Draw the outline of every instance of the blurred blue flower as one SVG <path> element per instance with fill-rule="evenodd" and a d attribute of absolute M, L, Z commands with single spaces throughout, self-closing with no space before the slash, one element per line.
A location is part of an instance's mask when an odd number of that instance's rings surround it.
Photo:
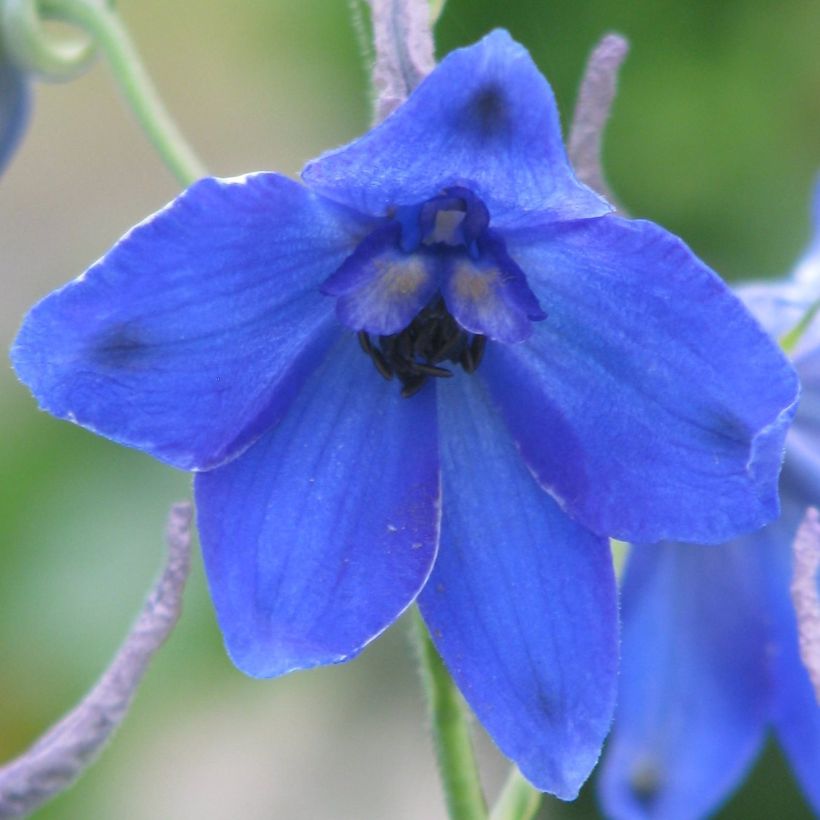
<path fill-rule="evenodd" d="M 792 367 L 721 281 L 676 238 L 650 222 L 625 220 L 575 178 L 567 162 L 552 92 L 525 49 L 497 30 L 476 45 L 452 52 L 395 113 L 363 137 L 306 165 L 300 184 L 274 174 L 202 181 L 128 234 L 84 276 L 44 299 L 26 318 L 12 352 L 14 367 L 45 410 L 185 469 L 194 470 L 198 520 L 210 587 L 230 656 L 244 672 L 262 677 L 350 659 L 417 600 L 438 648 L 473 710 L 500 747 L 538 788 L 572 799 L 594 764 L 612 717 L 618 648 L 615 585 L 606 535 L 651 542 L 668 536 L 719 542 L 777 516 L 777 473 L 798 387 Z"/>
<path fill-rule="evenodd" d="M 800 407 L 786 441 L 786 457 L 781 479 L 782 514 L 777 521 L 757 532 L 714 547 L 669 542 L 659 545 L 634 547 L 628 560 L 622 596 L 623 650 L 616 720 L 601 774 L 600 795 L 607 815 L 618 820 L 679 820 L 709 816 L 742 780 L 761 747 L 770 726 L 775 731 L 810 804 L 820 814 L 820 710 L 808 674 L 800 660 L 796 619 L 790 595 L 793 539 L 807 506 L 820 503 L 820 321 L 815 320 L 795 351 L 794 362 L 802 383 Z M 820 183 L 815 194 L 815 237 L 792 277 L 781 282 L 740 287 L 742 298 L 776 339 L 792 329 L 820 295 Z"/>
<path fill-rule="evenodd" d="M 18 145 L 27 124 L 30 104 L 30 84 L 26 75 L 15 66 L 6 53 L 1 36 L 0 39 L 0 174 L 4 171 Z"/>

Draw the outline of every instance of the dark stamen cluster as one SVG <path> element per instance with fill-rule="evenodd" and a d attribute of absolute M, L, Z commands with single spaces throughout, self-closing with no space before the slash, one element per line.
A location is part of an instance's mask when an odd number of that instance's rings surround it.
<path fill-rule="evenodd" d="M 430 378 L 448 378 L 453 375 L 452 370 L 440 366 L 441 362 L 448 361 L 461 366 L 466 373 L 473 373 L 480 364 L 486 344 L 486 336 L 470 334 L 459 326 L 448 311 L 442 298 L 438 298 L 422 310 L 406 328 L 397 334 L 372 338 L 364 330 L 357 334 L 363 350 L 370 356 L 378 372 L 388 380 L 396 376 L 402 384 L 401 396 L 408 398 L 416 394 Z"/>

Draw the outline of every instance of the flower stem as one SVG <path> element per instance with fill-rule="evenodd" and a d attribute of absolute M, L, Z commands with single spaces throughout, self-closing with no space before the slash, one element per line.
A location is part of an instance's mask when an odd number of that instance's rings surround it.
<path fill-rule="evenodd" d="M 453 820 L 487 820 L 487 810 L 480 783 L 478 769 L 472 748 L 468 719 L 461 696 L 439 656 L 419 611 L 415 609 L 413 614 L 414 630 L 424 687 L 429 707 L 440 774 L 447 804 L 449 817 Z"/>
<path fill-rule="evenodd" d="M 0 818 L 27 818 L 44 803 L 68 789 L 96 758 L 116 728 L 123 722 L 151 660 L 170 635 L 181 613 L 183 592 L 190 568 L 190 527 L 192 515 L 191 503 L 183 503 L 172 506 L 166 531 L 168 555 L 165 567 L 149 595 L 132 629 L 105 673 L 81 702 L 63 718 L 55 724 L 28 750 L 11 762 L 0 765 Z"/>
<path fill-rule="evenodd" d="M 806 310 L 796 325 L 780 338 L 779 342 L 781 347 L 786 354 L 791 355 L 794 351 L 801 339 L 812 323 L 820 310 L 820 299 L 813 302 Z"/>
<path fill-rule="evenodd" d="M 117 12 L 110 6 L 96 3 L 91 0 L 40 0 L 40 10 L 44 17 L 60 20 L 79 27 L 89 34 L 104 54 L 126 100 L 151 143 L 179 182 L 186 186 L 206 175 L 205 169 L 177 128 L 161 101 Z"/>
<path fill-rule="evenodd" d="M 521 774 L 518 768 L 514 766 L 494 807 L 490 816 L 490 820 L 532 820 L 538 812 L 543 795 L 529 784 Z"/>

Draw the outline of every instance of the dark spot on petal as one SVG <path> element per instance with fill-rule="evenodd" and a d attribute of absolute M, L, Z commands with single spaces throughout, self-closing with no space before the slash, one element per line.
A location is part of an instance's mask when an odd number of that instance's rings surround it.
<path fill-rule="evenodd" d="M 144 363 L 144 355 L 147 349 L 145 341 L 141 337 L 135 324 L 123 323 L 113 326 L 98 336 L 91 344 L 91 354 L 95 362 L 100 366 L 122 370 L 140 368 Z"/>
<path fill-rule="evenodd" d="M 496 85 L 487 85 L 477 91 L 468 101 L 466 113 L 469 124 L 483 136 L 494 136 L 500 132 L 506 130 L 508 119 L 508 108 L 506 96 L 502 88 Z"/>
<path fill-rule="evenodd" d="M 662 785 L 662 774 L 658 767 L 648 760 L 644 760 L 634 765 L 629 775 L 629 784 L 633 795 L 638 803 L 648 810 L 657 797 Z"/>

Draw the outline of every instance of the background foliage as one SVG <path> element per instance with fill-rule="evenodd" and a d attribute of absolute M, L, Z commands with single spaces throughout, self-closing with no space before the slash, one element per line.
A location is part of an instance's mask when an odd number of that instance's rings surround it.
<path fill-rule="evenodd" d="M 505 26 L 528 47 L 552 82 L 566 122 L 586 55 L 603 32 L 617 29 L 633 42 L 605 149 L 612 186 L 631 213 L 655 219 L 684 237 L 717 271 L 734 280 L 787 273 L 808 235 L 808 198 L 820 160 L 820 5 L 806 0 L 665 0 L 538 0 L 450 0 L 438 29 L 439 53 L 473 41 L 494 26 Z M 412 658 L 400 627 L 350 665 L 300 674 L 272 683 L 243 679 L 224 655 L 197 560 L 180 627 L 149 673 L 129 720 L 99 763 L 77 787 L 41 812 L 41 818 L 295 818 L 435 818 L 443 815 Z M 104 667 L 135 614 L 163 555 L 161 531 L 168 504 L 189 494 L 188 477 L 41 414 L 5 365 L 0 377 L 0 759 L 15 755 L 80 696 Z M 363 131 L 369 120 L 365 70 L 343 0 L 214 0 L 122 0 L 121 10 L 169 107 L 214 173 L 225 176 L 263 168 L 295 173 L 306 159 Z M 129 119 L 101 65 L 82 79 L 64 87 L 38 86 L 30 134 L 0 185 L 0 342 L 8 347 L 23 311 L 37 298 L 83 270 L 126 229 L 175 195 L 176 186 Z M 746 786 L 720 818 L 810 817 L 778 754 L 770 749 Z M 544 817 L 597 817 L 591 787 L 576 805 L 546 805 Z M 503 767 L 487 745 L 488 782 L 498 784 Z"/>

